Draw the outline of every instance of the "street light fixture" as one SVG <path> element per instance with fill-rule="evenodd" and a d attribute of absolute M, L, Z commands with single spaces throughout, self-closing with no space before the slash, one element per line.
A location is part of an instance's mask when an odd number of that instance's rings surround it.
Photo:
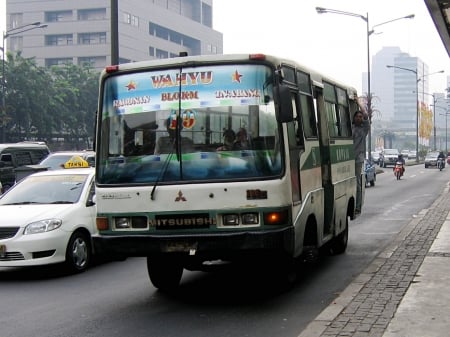
<path fill-rule="evenodd" d="M 418 84 L 419 81 L 417 69 L 413 69 L 400 67 L 398 66 L 386 65 L 387 68 L 395 68 L 411 72 L 415 74 L 416 84 L 416 91 L 415 89 L 416 95 L 416 163 L 420 162 L 419 161 L 419 105 L 418 103 L 419 99 Z"/>
<path fill-rule="evenodd" d="M 8 37 L 26 32 L 31 30 L 45 28 L 49 25 L 45 24 L 41 24 L 41 21 L 32 23 L 17 27 L 3 32 L 3 37 L 1 50 L 3 54 L 2 63 L 2 115 L 1 119 L 2 131 L 2 142 L 5 143 L 6 139 L 6 125 L 5 120 L 7 115 L 6 112 L 6 90 L 5 67 L 5 59 L 6 57 L 5 42 Z"/>
<path fill-rule="evenodd" d="M 371 130 L 372 108 L 371 78 L 370 63 L 370 37 L 374 32 L 374 28 L 385 24 L 404 19 L 412 19 L 416 15 L 412 14 L 387 21 L 381 23 L 373 26 L 371 30 L 369 30 L 369 14 L 363 15 L 355 13 L 333 9 L 326 8 L 320 7 L 316 7 L 317 14 L 322 14 L 326 13 L 337 14 L 355 17 L 359 18 L 366 22 L 367 51 L 367 112 L 370 121 L 369 125 L 368 138 L 368 150 L 369 160 L 371 160 Z"/>

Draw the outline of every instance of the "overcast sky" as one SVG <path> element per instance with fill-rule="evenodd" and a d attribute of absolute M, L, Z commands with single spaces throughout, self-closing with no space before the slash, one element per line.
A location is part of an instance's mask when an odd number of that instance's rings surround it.
<path fill-rule="evenodd" d="M 369 29 L 378 24 L 414 13 L 416 18 L 396 21 L 375 28 L 376 34 L 370 35 L 370 53 L 372 57 L 385 46 L 397 46 L 414 57 L 419 57 L 428 65 L 430 73 L 444 69 L 444 74 L 430 75 L 430 92 L 442 92 L 446 87 L 446 80 L 450 73 L 450 64 L 448 55 L 423 0 L 267 0 L 213 0 L 213 27 L 224 34 L 224 53 L 259 52 L 290 58 L 351 85 L 362 91 L 362 72 L 367 72 L 367 29 L 366 22 L 358 17 L 334 14 L 317 14 L 315 7 L 324 7 L 369 16 Z"/>
<path fill-rule="evenodd" d="M 250 53 L 261 52 L 290 58 L 345 82 L 361 91 L 362 87 L 362 72 L 367 71 L 367 54 L 366 23 L 361 18 L 334 14 L 317 14 L 315 7 L 324 7 L 369 16 L 369 28 L 384 22 L 414 13 L 416 18 L 400 20 L 375 28 L 376 34 L 370 36 L 370 55 L 374 55 L 385 46 L 399 46 L 401 50 L 421 59 L 429 66 L 429 73 L 445 69 L 445 74 L 437 74 L 429 76 L 431 92 L 442 92 L 446 87 L 446 80 L 450 73 L 450 60 L 428 12 L 423 0 L 248 0 L 213 0 L 213 28 L 224 34 L 224 53 Z M 5 28 L 5 0 L 0 0 L 0 26 Z"/>

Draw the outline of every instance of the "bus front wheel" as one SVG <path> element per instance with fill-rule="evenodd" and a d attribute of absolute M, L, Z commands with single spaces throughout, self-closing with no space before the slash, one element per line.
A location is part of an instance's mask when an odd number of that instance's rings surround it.
<path fill-rule="evenodd" d="M 169 256 L 159 256 L 157 257 L 147 257 L 147 268 L 150 280 L 155 287 L 160 290 L 165 291 L 170 291 L 175 289 L 178 287 L 182 277 L 183 271 L 183 267 L 176 259 L 176 255 L 175 257 Z"/>

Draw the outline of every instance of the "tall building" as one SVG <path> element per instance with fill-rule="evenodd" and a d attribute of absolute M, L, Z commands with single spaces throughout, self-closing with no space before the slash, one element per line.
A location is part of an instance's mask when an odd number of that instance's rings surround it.
<path fill-rule="evenodd" d="M 374 55 L 372 59 L 371 84 L 371 92 L 374 98 L 373 100 L 374 118 L 376 120 L 391 121 L 394 117 L 394 79 L 392 69 L 387 68 L 386 65 L 393 65 L 396 56 L 402 54 L 402 53 L 399 47 L 385 47 Z"/>
<path fill-rule="evenodd" d="M 418 96 L 420 101 L 424 102 L 423 95 L 424 92 L 428 93 L 428 80 L 424 74 L 428 74 L 428 67 L 418 58 L 409 56 L 408 54 L 399 54 L 394 59 L 394 63 L 392 68 L 394 79 L 394 85 L 393 89 L 394 95 L 394 110 L 393 125 L 399 129 L 406 129 L 413 130 L 416 128 L 417 114 L 417 100 Z M 424 100 L 428 101 L 428 97 Z"/>
<path fill-rule="evenodd" d="M 15 52 L 22 51 L 23 57 L 35 57 L 37 63 L 42 66 L 49 66 L 67 63 L 82 65 L 88 63 L 99 70 L 111 63 L 111 32 L 115 30 L 111 28 L 111 0 L 6 0 L 6 12 L 7 34 L 3 42 L 7 41 L 7 50 Z M 178 56 L 180 52 L 186 52 L 190 55 L 211 54 L 223 54 L 223 34 L 212 29 L 212 0 L 115 0 L 118 4 L 117 13 L 118 47 L 119 63 Z M 39 30 L 44 25 L 48 25 Z"/>

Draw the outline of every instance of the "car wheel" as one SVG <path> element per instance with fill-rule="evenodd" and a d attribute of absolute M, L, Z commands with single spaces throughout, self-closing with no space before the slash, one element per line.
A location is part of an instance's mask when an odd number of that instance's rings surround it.
<path fill-rule="evenodd" d="M 178 287 L 182 277 L 183 271 L 183 266 L 177 260 L 177 256 L 158 256 L 156 257 L 147 257 L 147 268 L 149 277 L 154 287 L 162 291 L 166 291 L 166 292 L 175 290 Z"/>
<path fill-rule="evenodd" d="M 66 252 L 66 265 L 70 272 L 74 272 L 76 273 L 85 271 L 89 265 L 91 260 L 91 256 L 92 252 L 89 237 L 85 234 L 81 232 L 74 232 L 71 237 L 68 244 Z"/>

